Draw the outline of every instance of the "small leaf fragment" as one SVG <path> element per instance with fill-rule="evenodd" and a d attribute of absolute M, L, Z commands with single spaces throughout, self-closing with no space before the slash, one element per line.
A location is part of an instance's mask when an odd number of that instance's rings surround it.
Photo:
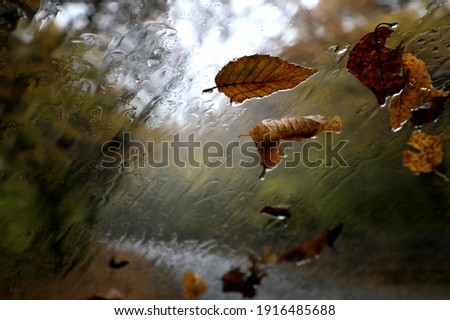
<path fill-rule="evenodd" d="M 325 233 L 322 233 L 317 236 L 298 245 L 280 254 L 278 258 L 279 261 L 290 261 L 294 262 L 299 263 L 304 260 L 309 259 L 307 260 L 313 259 L 318 257 L 324 247 L 326 243 L 326 237 Z"/>
<path fill-rule="evenodd" d="M 241 271 L 239 267 L 230 270 L 224 274 L 222 278 L 221 278 L 223 286 L 223 292 L 240 292 L 244 294 L 244 288 L 246 280 L 246 278 L 245 274 Z"/>
<path fill-rule="evenodd" d="M 336 226 L 321 233 L 315 237 L 300 244 L 278 255 L 278 261 L 290 261 L 295 262 L 298 264 L 306 262 L 313 259 L 318 258 L 326 244 L 331 247 L 333 246 L 336 240 L 341 233 L 343 228 L 343 224 L 341 223 Z"/>
<path fill-rule="evenodd" d="M 394 30 L 379 23 L 373 32 L 366 34 L 350 52 L 347 64 L 347 68 L 350 73 L 354 75 L 367 87 L 374 93 L 380 105 L 384 104 L 387 97 L 399 92 L 406 86 L 406 80 L 402 73 L 402 58 L 404 47 L 401 45 L 394 49 L 385 47 L 386 40 Z"/>
<path fill-rule="evenodd" d="M 266 272 L 258 268 L 255 261 L 252 261 L 252 265 L 247 273 L 242 272 L 239 267 L 230 270 L 223 275 L 222 279 L 223 288 L 223 292 L 240 292 L 244 297 L 248 297 L 250 298 L 255 296 L 260 284 L 263 277 L 267 276 Z"/>
<path fill-rule="evenodd" d="M 205 293 L 208 289 L 208 286 L 204 279 L 200 275 L 196 274 L 191 270 L 188 270 L 184 273 L 183 278 L 183 285 L 184 295 L 186 299 L 194 299 L 200 296 Z"/>
<path fill-rule="evenodd" d="M 415 130 L 412 134 L 407 144 L 414 148 L 419 152 L 414 152 L 410 150 L 405 150 L 403 153 L 403 165 L 414 173 L 428 173 L 433 171 L 442 161 L 443 154 L 442 150 L 442 146 L 446 136 L 442 134 L 435 136 L 429 135 L 421 131 Z"/>
<path fill-rule="evenodd" d="M 274 206 L 266 206 L 261 209 L 261 213 L 266 214 L 277 219 L 281 220 L 285 220 L 290 218 L 291 216 L 290 209 L 290 205 L 278 205 Z"/>
<path fill-rule="evenodd" d="M 251 56 L 245 56 L 230 62 L 221 69 L 215 78 L 216 87 L 203 90 L 203 92 L 209 92 L 216 88 L 227 96 L 233 102 L 242 102 L 251 98 L 263 97 L 281 90 L 292 89 L 316 73 L 317 70 L 307 68 L 287 62 L 278 58 L 267 55 L 256 54 Z"/>

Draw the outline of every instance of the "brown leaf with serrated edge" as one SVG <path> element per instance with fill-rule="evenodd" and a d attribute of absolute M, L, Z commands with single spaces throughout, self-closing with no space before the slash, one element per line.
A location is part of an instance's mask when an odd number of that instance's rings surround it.
<path fill-rule="evenodd" d="M 336 226 L 321 233 L 315 237 L 300 244 L 278 255 L 278 262 L 283 261 L 290 261 L 298 263 L 301 263 L 318 257 L 325 246 L 326 245 L 332 247 L 337 238 L 341 233 L 343 228 L 343 224 L 341 223 Z"/>
<path fill-rule="evenodd" d="M 260 212 L 264 214 L 266 214 L 272 217 L 276 218 L 280 220 L 285 220 L 290 218 L 291 216 L 290 209 L 290 205 L 277 205 L 273 206 L 267 206 L 263 207 Z"/>
<path fill-rule="evenodd" d="M 354 75 L 367 87 L 374 93 L 380 105 L 384 104 L 387 97 L 400 92 L 405 86 L 407 81 L 402 74 L 402 64 L 403 46 L 399 45 L 397 48 L 393 49 L 385 47 L 386 40 L 394 30 L 389 28 L 397 24 L 380 23 L 373 32 L 369 33 L 360 40 L 350 52 L 347 64 L 348 71 Z"/>
<path fill-rule="evenodd" d="M 429 135 L 421 131 L 415 130 L 412 134 L 407 144 L 414 148 L 419 152 L 414 152 L 410 150 L 405 150 L 403 153 L 403 165 L 415 173 L 428 173 L 433 171 L 442 161 L 443 153 L 441 148 L 446 137 L 442 134 L 435 136 Z"/>
<path fill-rule="evenodd" d="M 183 287 L 184 295 L 186 299 L 194 299 L 200 296 L 205 293 L 208 289 L 208 286 L 204 279 L 199 275 L 194 273 L 192 270 L 188 270 L 184 273 L 183 278 Z"/>
<path fill-rule="evenodd" d="M 216 87 L 206 89 L 202 92 L 209 92 L 216 88 L 227 96 L 233 102 L 242 102 L 250 98 L 263 97 L 280 90 L 293 89 L 318 71 L 287 62 L 278 58 L 267 55 L 256 54 L 251 56 L 245 56 L 230 62 L 219 71 L 215 78 Z"/>
<path fill-rule="evenodd" d="M 260 158 L 260 163 L 263 167 L 262 178 L 267 170 L 275 168 L 282 158 L 282 151 L 280 145 L 280 140 L 298 141 L 316 136 L 322 132 L 329 131 L 340 132 L 342 129 L 342 124 L 339 115 L 332 118 L 328 118 L 318 115 L 303 117 L 290 117 L 277 120 L 264 120 L 252 128 L 249 133 L 256 145 Z"/>
<path fill-rule="evenodd" d="M 408 53 L 403 55 L 403 69 L 405 73 L 409 75 L 408 83 L 400 94 L 394 97 L 389 107 L 389 111 L 391 115 L 391 129 L 395 131 L 401 128 L 401 126 L 413 116 L 415 110 L 419 110 L 420 107 L 429 104 L 429 111 L 424 110 L 418 112 L 413 120 L 416 125 L 420 125 L 430 120 L 433 121 L 438 117 L 445 107 L 445 101 L 448 97 L 448 93 L 433 88 L 431 82 L 431 78 L 427 70 L 426 64 L 423 61 Z"/>

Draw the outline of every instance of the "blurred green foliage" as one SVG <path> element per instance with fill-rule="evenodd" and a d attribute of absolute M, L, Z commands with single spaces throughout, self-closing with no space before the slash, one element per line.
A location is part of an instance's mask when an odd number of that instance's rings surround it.
<path fill-rule="evenodd" d="M 10 36 L 22 14 L 20 3 L 9 2 L 4 5 L 8 12 L 1 12 L 3 19 L 9 19 L 10 27 L 4 27 L 0 55 L 0 221 L 0 266 L 2 273 L 0 280 L 0 292 L 5 293 L 12 277 L 29 276 L 34 273 L 23 270 L 38 265 L 53 269 L 67 268 L 83 254 L 83 249 L 93 237 L 89 231 L 96 218 L 98 204 L 104 194 L 100 187 L 102 171 L 98 166 L 103 143 L 113 138 L 118 131 L 127 125 L 123 117 L 117 113 L 114 93 L 107 95 L 93 95 L 90 82 L 98 83 L 101 76 L 95 67 L 82 60 L 80 50 L 70 45 L 67 35 L 51 23 L 37 33 L 30 25 L 28 31 L 35 33 L 29 43 L 16 35 Z M 108 177 L 115 172 L 108 171 L 104 174 Z"/>

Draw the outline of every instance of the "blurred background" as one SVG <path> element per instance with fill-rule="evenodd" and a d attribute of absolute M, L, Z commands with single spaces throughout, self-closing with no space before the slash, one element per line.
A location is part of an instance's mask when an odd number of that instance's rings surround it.
<path fill-rule="evenodd" d="M 0 299 L 85 299 L 96 296 L 130 299 L 183 299 L 182 275 L 188 268 L 203 276 L 210 288 L 202 299 L 241 299 L 240 293 L 222 293 L 221 276 L 234 267 L 249 268 L 249 255 L 258 255 L 268 247 L 283 251 L 343 222 L 344 229 L 333 250 L 327 248 L 318 259 L 299 266 L 291 263 L 262 266 L 267 273 L 254 299 L 450 299 L 450 184 L 434 173 L 415 175 L 402 165 L 402 154 L 413 128 L 409 123 L 397 133 L 389 129 L 389 110 L 378 105 L 375 96 L 345 69 L 349 50 L 380 22 L 398 22 L 398 27 L 389 39 L 388 46 L 402 45 L 426 63 L 435 88 L 450 90 L 450 7 L 447 1 L 321 0 L 212 0 L 25 1 L 2 0 L 0 10 Z M 224 146 L 231 141 L 249 142 L 250 137 L 239 137 L 263 119 L 314 115 L 341 116 L 344 130 L 334 140 L 349 140 L 341 154 L 349 166 L 275 168 L 263 181 L 258 178 L 262 168 L 239 168 L 239 155 L 230 160 L 234 167 L 163 167 L 139 166 L 146 154 L 121 140 L 123 132 L 130 132 L 134 140 L 160 145 L 178 133 L 184 137 L 192 133 L 199 142 L 217 141 Z M 254 53 L 268 54 L 319 70 L 318 74 L 297 88 L 240 104 L 230 104 L 222 93 L 202 93 L 203 89 L 214 86 L 214 76 L 229 60 Z M 290 204 L 292 217 L 288 222 L 270 221 L 259 213 L 265 205 Z M 105 145 L 118 147 L 127 160 L 121 166 L 104 168 Z M 437 122 L 423 126 L 428 134 L 449 134 L 450 113 L 446 109 Z M 449 141 L 444 142 L 444 160 L 437 170 L 450 177 Z M 111 259 L 130 262 L 124 268 L 114 270 L 108 263 Z M 323 135 L 316 140 L 325 144 Z"/>

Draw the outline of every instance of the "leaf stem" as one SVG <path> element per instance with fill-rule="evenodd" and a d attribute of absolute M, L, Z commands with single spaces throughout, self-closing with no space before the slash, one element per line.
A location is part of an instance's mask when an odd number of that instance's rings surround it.
<path fill-rule="evenodd" d="M 202 93 L 209 93 L 213 91 L 213 90 L 217 88 L 217 86 L 214 87 L 206 89 L 203 90 Z"/>
<path fill-rule="evenodd" d="M 446 182 L 450 182 L 450 179 L 444 174 L 440 172 L 435 169 L 436 170 L 433 170 L 434 173 L 441 178 Z"/>
<path fill-rule="evenodd" d="M 266 172 L 267 172 L 265 167 L 264 169 L 263 167 L 263 170 L 260 175 L 259 178 L 261 181 L 265 180 Z"/>

